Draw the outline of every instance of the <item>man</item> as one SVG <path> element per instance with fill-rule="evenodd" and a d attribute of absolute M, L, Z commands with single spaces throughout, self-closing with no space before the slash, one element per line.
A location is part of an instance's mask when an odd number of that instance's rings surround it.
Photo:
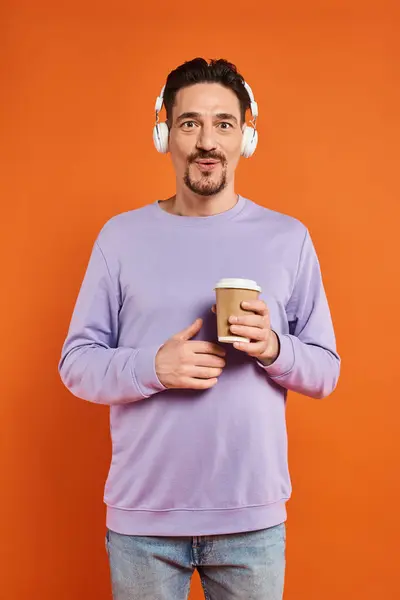
<path fill-rule="evenodd" d="M 282 598 L 285 566 L 285 504 L 291 492 L 287 461 L 285 407 L 287 390 L 322 399 L 335 389 L 341 365 L 315 250 L 306 227 L 295 219 L 260 206 L 235 192 L 235 170 L 241 154 L 250 157 L 257 145 L 256 120 L 258 109 L 250 89 L 233 65 L 223 60 L 208 62 L 198 58 L 172 70 L 156 106 L 155 146 L 160 152 L 170 152 L 176 175 L 176 195 L 114 217 L 103 228 L 95 243 L 62 352 L 60 372 L 64 384 L 78 397 L 111 407 L 112 461 L 105 491 L 107 510 L 107 544 L 114 600 L 182 600 L 187 598 L 192 573 L 197 567 L 207 599 L 277 600 Z M 263 288 L 259 299 L 243 307 L 249 314 L 230 317 L 231 333 L 250 338 L 249 343 L 217 344 L 214 284 L 226 276 L 253 279 Z M 163 101 L 167 112 L 167 123 L 157 122 Z M 246 110 L 252 108 L 253 124 L 246 125 Z"/>

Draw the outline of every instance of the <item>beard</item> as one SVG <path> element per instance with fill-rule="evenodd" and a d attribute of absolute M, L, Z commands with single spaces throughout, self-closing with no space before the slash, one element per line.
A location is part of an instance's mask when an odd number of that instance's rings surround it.
<path fill-rule="evenodd" d="M 187 187 L 193 192 L 199 195 L 208 197 L 219 193 L 227 186 L 227 164 L 224 157 L 213 153 L 196 153 L 195 155 L 191 155 L 188 160 L 188 164 L 183 179 Z M 219 160 L 222 168 L 220 176 L 216 179 L 214 179 L 215 175 L 214 171 L 200 173 L 200 179 L 195 179 L 190 173 L 190 166 L 197 159 L 208 159 L 206 158 Z"/>

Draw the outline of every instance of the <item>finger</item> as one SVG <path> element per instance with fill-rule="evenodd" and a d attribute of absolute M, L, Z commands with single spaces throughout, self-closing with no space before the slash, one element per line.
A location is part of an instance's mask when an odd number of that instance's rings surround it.
<path fill-rule="evenodd" d="M 191 349 L 197 354 L 213 354 L 219 356 L 223 356 L 227 355 L 225 349 L 218 345 L 210 342 L 197 341 L 193 341 L 191 344 Z"/>
<path fill-rule="evenodd" d="M 218 382 L 218 378 L 206 379 L 199 379 L 187 377 L 182 380 L 181 388 L 186 389 L 205 390 L 213 387 Z"/>
<path fill-rule="evenodd" d="M 183 330 L 179 332 L 173 336 L 174 339 L 178 339 L 186 341 L 190 339 L 196 335 L 200 330 L 203 324 L 203 320 L 201 318 L 197 318 L 193 323 Z"/>
<path fill-rule="evenodd" d="M 256 327 L 250 327 L 239 325 L 230 325 L 230 331 L 234 334 L 243 337 L 249 338 L 251 340 L 261 341 L 265 342 L 268 338 L 269 332 L 267 329 Z"/>
<path fill-rule="evenodd" d="M 209 354 L 200 354 L 196 353 L 195 360 L 195 365 L 198 366 L 209 367 L 220 368 L 224 368 L 227 362 L 221 357 Z"/>
<path fill-rule="evenodd" d="M 263 300 L 255 300 L 253 301 L 244 301 L 241 303 L 241 307 L 245 310 L 247 310 L 255 312 L 262 315 L 268 315 L 269 313 L 268 308 Z"/>
<path fill-rule="evenodd" d="M 257 314 L 254 315 L 245 315 L 233 316 L 235 315 L 230 316 L 228 320 L 230 324 L 239 325 L 252 326 L 250 327 L 269 328 L 269 316 L 264 316 Z"/>
<path fill-rule="evenodd" d="M 235 342 L 233 345 L 236 349 L 242 351 L 251 356 L 260 356 L 264 352 L 265 348 L 265 341 L 259 342 Z"/>
<path fill-rule="evenodd" d="M 214 314 L 216 314 L 216 305 L 214 304 L 211 309 Z"/>
<path fill-rule="evenodd" d="M 193 378 L 208 379 L 216 378 L 220 376 L 222 372 L 222 368 L 207 367 L 199 366 L 193 366 L 189 372 L 189 376 Z"/>

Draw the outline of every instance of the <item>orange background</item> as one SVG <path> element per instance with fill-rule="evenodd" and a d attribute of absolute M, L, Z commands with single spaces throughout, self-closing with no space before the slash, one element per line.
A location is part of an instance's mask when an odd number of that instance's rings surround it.
<path fill-rule="evenodd" d="M 399 135 L 400 77 L 399 15 L 389 2 L 317 1 L 229 5 L 191 4 L 134 9 L 133 2 L 3 2 L 1 69 L 2 166 L 1 229 L 3 343 L 1 347 L 1 505 L 2 526 L 0 596 L 9 600 L 105 600 L 110 598 L 108 566 L 104 548 L 105 514 L 102 497 L 110 456 L 107 409 L 76 399 L 63 388 L 57 372 L 58 358 L 94 239 L 104 222 L 113 215 L 164 197 L 174 192 L 174 177 L 170 160 L 157 154 L 152 146 L 153 106 L 169 70 L 193 56 L 224 57 L 236 63 L 252 87 L 260 108 L 260 144 L 254 158 L 239 165 L 237 190 L 260 204 L 298 217 L 309 227 L 319 254 L 343 363 L 340 385 L 332 397 L 321 402 L 291 394 L 288 403 L 289 448 L 294 495 L 289 505 L 286 600 L 398 599 L 400 485 L 399 480 L 400 436 L 398 323 L 399 315 Z M 202 599 L 198 578 L 194 576 L 191 599 Z"/>

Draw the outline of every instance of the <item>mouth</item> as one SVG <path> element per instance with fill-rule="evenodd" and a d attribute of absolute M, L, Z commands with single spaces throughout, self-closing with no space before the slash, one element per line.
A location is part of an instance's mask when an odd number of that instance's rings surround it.
<path fill-rule="evenodd" d="M 220 165 L 220 160 L 210 159 L 202 159 L 194 161 L 197 167 L 198 167 L 200 171 L 206 172 L 214 170 L 219 163 Z"/>

